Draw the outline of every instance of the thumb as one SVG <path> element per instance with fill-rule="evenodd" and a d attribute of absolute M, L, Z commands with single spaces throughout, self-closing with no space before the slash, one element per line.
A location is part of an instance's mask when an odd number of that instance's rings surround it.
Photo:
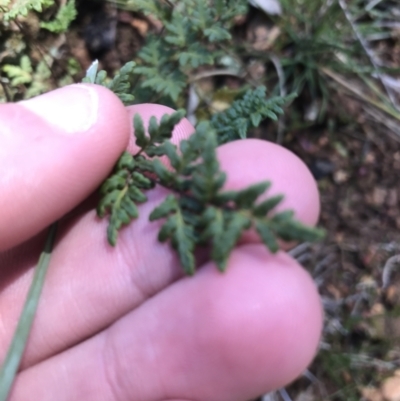
<path fill-rule="evenodd" d="M 0 251 L 21 243 L 39 232 L 69 211 L 88 196 L 108 173 L 128 143 L 130 129 L 128 115 L 123 105 L 114 94 L 107 89 L 100 86 L 85 84 L 78 84 L 65 87 L 35 98 L 15 104 L 0 105 Z"/>

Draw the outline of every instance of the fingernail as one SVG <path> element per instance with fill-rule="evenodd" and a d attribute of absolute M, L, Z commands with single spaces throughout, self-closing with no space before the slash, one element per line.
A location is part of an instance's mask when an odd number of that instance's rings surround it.
<path fill-rule="evenodd" d="M 39 96 L 19 103 L 45 120 L 50 124 L 58 128 L 58 131 L 64 132 L 69 135 L 79 134 L 86 131 L 97 121 L 98 115 L 98 105 L 99 101 L 97 92 L 91 86 L 75 84 Z"/>

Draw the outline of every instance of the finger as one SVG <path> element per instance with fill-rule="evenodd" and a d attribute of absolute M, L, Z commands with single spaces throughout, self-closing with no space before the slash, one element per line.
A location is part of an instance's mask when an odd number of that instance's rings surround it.
<path fill-rule="evenodd" d="M 44 401 L 80 399 L 102 401 L 127 401 L 132 399 L 144 401 L 171 400 L 242 401 L 283 386 L 299 375 L 309 363 L 315 354 L 322 326 L 322 312 L 317 292 L 309 275 L 294 261 L 283 253 L 272 256 L 260 245 L 245 245 L 234 252 L 230 260 L 227 275 L 220 275 L 210 263 L 194 278 L 187 278 L 176 283 L 127 315 L 104 332 L 71 349 L 20 373 L 10 401 L 22 401 L 34 398 Z"/>
<path fill-rule="evenodd" d="M 99 86 L 85 84 L 68 86 L 24 102 L 0 106 L 0 119 L 2 123 L 0 130 L 0 220 L 2 229 L 0 231 L 0 250 L 4 250 L 22 242 L 39 232 L 65 214 L 90 194 L 107 174 L 119 156 L 127 146 L 129 135 L 129 123 L 125 109 L 120 101 L 108 90 Z"/>
<path fill-rule="evenodd" d="M 106 221 L 99 221 L 92 211 L 74 219 L 61 231 L 60 240 L 52 256 L 52 262 L 45 286 L 24 362 L 25 367 L 63 350 L 103 329 L 122 316 L 181 277 L 178 259 L 168 244 L 159 244 L 156 238 L 161 222 L 148 223 L 148 215 L 165 197 L 167 191 L 158 188 L 148 193 L 149 202 L 140 207 L 140 218 L 121 231 L 117 246 L 112 249 L 106 242 Z M 221 148 L 220 156 L 223 167 L 228 174 L 228 185 L 240 185 L 231 175 L 240 174 L 241 187 L 246 187 L 255 180 L 259 181 L 269 179 L 278 185 L 278 179 L 282 177 L 282 170 L 291 163 L 292 154 L 288 152 L 279 153 L 269 152 L 269 143 L 251 140 L 247 148 L 247 141 L 237 141 L 236 145 L 248 150 L 249 154 L 238 154 L 234 160 L 230 158 L 236 151 L 227 145 Z M 0 326 L 0 352 L 7 349 L 22 303 L 32 272 L 27 266 L 33 266 L 28 250 L 16 249 L 19 255 L 23 254 L 27 257 L 17 265 L 12 261 L 18 258 L 14 253 L 0 256 L 0 271 L 20 272 L 18 279 L 13 278 L 13 285 L 0 291 L 0 306 L 3 330 Z M 312 190 L 306 191 L 306 184 L 301 193 L 289 192 L 286 201 L 295 208 L 300 215 L 306 213 L 302 208 L 318 205 L 318 200 L 311 197 L 316 195 Z M 308 183 L 308 171 L 295 164 L 296 169 L 292 173 L 296 181 Z M 250 156 L 252 147 L 256 155 L 261 156 L 257 149 L 262 149 L 266 152 L 259 162 Z M 259 168 L 264 159 L 273 166 L 281 166 L 281 169 L 275 168 L 268 170 Z M 243 168 L 235 171 L 236 164 L 242 164 Z M 255 167 L 260 175 L 253 174 Z M 3 276 L 2 281 L 8 280 Z"/>

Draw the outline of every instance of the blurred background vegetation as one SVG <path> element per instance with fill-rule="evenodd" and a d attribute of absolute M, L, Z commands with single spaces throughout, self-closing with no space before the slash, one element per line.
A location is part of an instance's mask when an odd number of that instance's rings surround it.
<path fill-rule="evenodd" d="M 276 121 L 267 118 L 247 135 L 280 143 L 294 152 L 309 166 L 319 185 L 322 205 L 321 224 L 328 232 L 327 238 L 320 244 L 301 244 L 291 251 L 292 255 L 311 272 L 320 291 L 325 311 L 325 327 L 318 357 L 302 377 L 290 386 L 272 394 L 262 395 L 263 401 L 363 400 L 368 401 L 400 400 L 400 276 L 396 272 L 400 250 L 400 186 L 400 5 L 398 1 L 382 0 L 240 0 L 236 1 L 162 0 L 81 1 L 77 0 L 0 0 L 0 102 L 25 99 L 74 82 L 80 82 L 93 60 L 97 59 L 110 78 L 127 62 L 134 61 L 136 65 L 130 84 L 136 102 L 154 102 L 187 109 L 188 118 L 194 123 L 226 109 L 249 89 L 265 86 L 269 96 L 285 96 L 296 92 L 297 98 L 288 100 L 284 114 Z"/>

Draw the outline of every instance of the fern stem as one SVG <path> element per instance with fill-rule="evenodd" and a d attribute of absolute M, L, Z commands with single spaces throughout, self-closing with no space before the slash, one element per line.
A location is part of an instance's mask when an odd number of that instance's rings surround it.
<path fill-rule="evenodd" d="M 120 192 L 115 202 L 115 206 L 118 208 L 120 208 L 120 205 L 123 198 L 128 190 L 128 185 L 125 185 L 125 186 Z"/>
<path fill-rule="evenodd" d="M 53 223 L 50 228 L 47 236 L 45 245 L 38 262 L 33 279 L 11 344 L 9 348 L 4 362 L 0 370 L 0 401 L 6 401 L 9 394 L 20 364 L 27 342 L 37 308 L 39 299 L 50 260 L 57 229 L 57 223 Z"/>

